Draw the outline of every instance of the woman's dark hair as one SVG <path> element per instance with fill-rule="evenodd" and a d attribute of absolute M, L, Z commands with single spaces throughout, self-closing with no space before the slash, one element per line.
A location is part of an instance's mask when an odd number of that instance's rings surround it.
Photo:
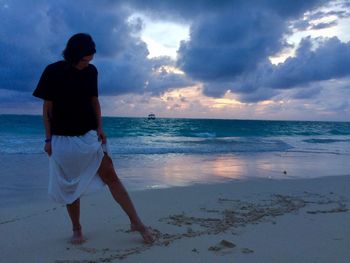
<path fill-rule="evenodd" d="M 91 55 L 96 53 L 95 44 L 92 38 L 89 34 L 83 33 L 79 33 L 74 35 L 68 40 L 66 47 L 63 52 L 63 56 L 66 61 L 71 65 L 75 65 L 85 56 Z"/>

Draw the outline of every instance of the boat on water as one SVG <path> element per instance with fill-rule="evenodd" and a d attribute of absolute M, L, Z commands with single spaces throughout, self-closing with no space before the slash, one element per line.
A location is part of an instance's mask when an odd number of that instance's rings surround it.
<path fill-rule="evenodd" d="M 156 117 L 154 113 L 150 113 L 148 116 L 149 121 L 151 119 L 153 119 L 151 120 L 156 119 Z"/>

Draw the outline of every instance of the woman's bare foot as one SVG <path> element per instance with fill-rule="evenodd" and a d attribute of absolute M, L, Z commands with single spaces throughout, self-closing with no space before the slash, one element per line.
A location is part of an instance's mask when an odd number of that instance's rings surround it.
<path fill-rule="evenodd" d="M 139 225 L 133 224 L 130 225 L 130 230 L 132 231 L 136 231 L 140 233 L 143 239 L 144 243 L 148 244 L 152 244 L 155 240 L 148 228 L 146 227 L 142 224 Z"/>
<path fill-rule="evenodd" d="M 83 237 L 81 227 L 80 229 L 74 230 L 73 231 L 73 235 L 70 241 L 71 243 L 75 245 L 79 245 L 85 242 L 87 240 Z"/>

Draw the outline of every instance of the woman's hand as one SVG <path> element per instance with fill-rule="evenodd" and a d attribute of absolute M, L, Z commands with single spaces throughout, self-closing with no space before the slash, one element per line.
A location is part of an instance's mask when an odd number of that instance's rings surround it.
<path fill-rule="evenodd" d="M 44 147 L 44 151 L 49 155 L 47 156 L 51 156 L 52 153 L 52 149 L 51 142 L 46 142 Z"/>
<path fill-rule="evenodd" d="M 107 138 L 105 134 L 102 129 L 103 128 L 99 128 L 98 127 L 97 132 L 98 139 L 102 141 L 102 144 L 106 144 L 107 140 Z"/>

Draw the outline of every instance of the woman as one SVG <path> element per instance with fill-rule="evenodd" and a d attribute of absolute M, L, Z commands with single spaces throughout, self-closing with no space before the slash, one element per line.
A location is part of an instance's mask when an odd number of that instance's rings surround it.
<path fill-rule="evenodd" d="M 89 190 L 107 185 L 114 198 L 118 202 L 129 217 L 132 231 L 138 231 L 142 235 L 144 242 L 149 243 L 153 242 L 153 237 L 140 219 L 127 192 L 117 176 L 111 159 L 106 148 L 107 139 L 102 128 L 101 110 L 98 98 L 97 79 L 97 69 L 90 62 L 96 53 L 95 44 L 90 35 L 79 33 L 70 38 L 63 53 L 64 60 L 56 62 L 47 66 L 42 75 L 33 95 L 44 100 L 43 107 L 43 115 L 46 137 L 44 150 L 49 156 L 50 169 L 49 194 L 55 201 L 66 204 L 69 216 L 73 226 L 73 234 L 71 242 L 78 245 L 85 241 L 79 219 L 80 215 L 80 197 Z"/>

